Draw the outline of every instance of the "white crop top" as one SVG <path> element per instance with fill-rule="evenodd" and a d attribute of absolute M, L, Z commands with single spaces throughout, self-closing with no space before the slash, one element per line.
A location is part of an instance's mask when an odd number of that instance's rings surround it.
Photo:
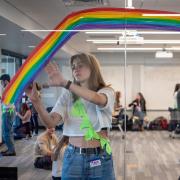
<path fill-rule="evenodd" d="M 113 89 L 107 87 L 102 89 L 101 89 L 97 92 L 100 93 L 105 94 L 107 97 L 107 104 L 103 107 L 101 107 L 95 104 L 85 100 L 82 97 L 81 100 L 85 107 L 90 120 L 96 132 L 99 132 L 102 128 L 106 127 L 110 129 L 112 120 L 112 115 L 114 104 L 115 97 Z M 64 121 L 63 134 L 63 135 L 70 136 L 84 136 L 86 129 L 80 130 L 80 125 L 82 121 L 82 117 L 74 117 L 70 114 L 73 103 L 72 93 L 69 91 L 63 88 L 61 96 L 58 99 L 54 107 L 51 112 L 55 112 L 61 115 Z"/>

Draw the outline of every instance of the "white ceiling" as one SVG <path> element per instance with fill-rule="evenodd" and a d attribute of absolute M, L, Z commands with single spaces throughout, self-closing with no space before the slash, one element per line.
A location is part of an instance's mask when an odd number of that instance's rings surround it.
<path fill-rule="evenodd" d="M 0 48 L 3 49 L 9 50 L 26 56 L 27 55 L 33 50 L 30 48 L 28 48 L 29 45 L 38 44 L 41 40 L 42 39 L 37 36 L 36 36 L 29 32 L 27 33 L 23 33 L 20 31 L 22 28 L 8 20 L 0 16 L 0 33 L 4 33 L 8 35 L 4 36 L 0 36 Z"/>
<path fill-rule="evenodd" d="M 28 44 L 31 45 L 37 45 L 41 38 L 45 37 L 47 33 L 35 32 L 36 37 L 28 32 L 22 32 L 18 31 L 22 28 L 25 29 L 52 29 L 67 15 L 71 12 L 87 8 L 102 7 L 102 5 L 87 5 L 83 5 L 82 2 L 80 7 L 77 2 L 75 6 L 65 6 L 63 0 L 6 0 L 0 0 L 0 15 L 2 16 L 0 19 L 1 26 L 0 27 L 0 33 L 7 31 L 8 37 L 0 37 L 0 47 L 13 49 L 24 54 L 29 54 L 30 50 L 26 48 Z M 118 37 L 118 35 L 105 36 L 95 35 L 88 35 L 84 33 L 79 33 L 74 36 L 71 40 L 67 42 L 63 49 L 64 50 L 72 54 L 72 53 L 81 51 L 92 52 L 98 52 L 96 47 L 108 47 L 111 45 L 95 45 L 90 42 L 86 42 L 86 39 L 103 38 L 103 39 L 108 38 L 113 39 Z M 180 0 L 132 0 L 132 3 L 135 8 L 151 9 L 158 10 L 164 10 L 176 12 L 180 12 Z M 147 35 L 143 37 L 148 40 L 149 39 L 171 39 L 180 40 L 180 35 L 153 35 Z M 122 8 L 126 6 L 124 0 L 106 0 L 108 4 L 106 5 L 109 7 L 118 7 Z M 154 47 L 155 45 L 131 45 L 131 47 Z M 14 23 L 13 27 L 9 28 L 9 21 L 12 21 Z M 164 47 L 164 44 L 156 45 L 156 46 L 160 47 Z M 169 47 L 174 46 L 170 44 Z M 14 45 L 14 48 L 10 47 Z M 116 47 L 118 45 L 113 45 Z M 11 34 L 14 33 L 14 36 Z M 178 46 L 180 47 L 180 43 Z"/>

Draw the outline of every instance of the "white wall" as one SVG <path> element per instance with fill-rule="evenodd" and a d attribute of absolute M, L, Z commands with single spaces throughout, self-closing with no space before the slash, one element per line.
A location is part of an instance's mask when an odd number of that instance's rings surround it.
<path fill-rule="evenodd" d="M 173 94 L 174 88 L 176 83 L 180 83 L 180 66 L 173 66 L 167 67 L 169 66 L 164 66 L 162 67 L 145 67 L 144 70 L 144 85 L 143 90 L 144 88 L 144 93 L 148 103 L 148 107 L 151 109 L 167 109 L 168 106 L 173 106 Z"/>

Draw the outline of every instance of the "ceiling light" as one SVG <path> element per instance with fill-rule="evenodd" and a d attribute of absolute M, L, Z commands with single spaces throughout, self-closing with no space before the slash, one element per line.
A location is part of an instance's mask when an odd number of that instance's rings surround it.
<path fill-rule="evenodd" d="M 0 35 L 0 36 L 4 36 L 8 35 L 3 33 L 1 34 Z"/>
<path fill-rule="evenodd" d="M 180 34 L 180 32 L 174 31 L 138 31 L 138 34 L 158 34 L 156 35 L 163 34 L 176 34 L 174 35 Z"/>
<path fill-rule="evenodd" d="M 35 48 L 37 46 L 31 45 L 27 47 L 31 48 Z"/>
<path fill-rule="evenodd" d="M 98 48 L 97 49 L 97 50 L 104 51 L 108 50 L 123 51 L 127 50 L 128 51 L 151 51 L 162 50 L 162 48 L 121 48 L 107 47 L 106 48 L 102 47 L 103 48 L 100 47 Z"/>
<path fill-rule="evenodd" d="M 115 40 L 101 39 L 88 39 L 85 41 L 90 42 L 91 42 L 95 44 L 117 44 L 118 40 L 114 39 Z"/>
<path fill-rule="evenodd" d="M 144 14 L 141 16 L 167 16 L 165 17 L 170 16 L 176 16 L 174 17 L 180 16 L 180 14 Z"/>
<path fill-rule="evenodd" d="M 124 37 L 120 37 L 119 40 L 113 39 L 88 39 L 85 41 L 90 42 L 91 42 L 95 44 L 116 44 L 118 43 L 123 44 L 127 43 L 128 44 L 180 44 L 180 40 L 144 40 L 143 37 L 135 36 L 136 37 L 132 36 L 134 37 L 127 36 L 126 38 Z"/>
<path fill-rule="evenodd" d="M 65 30 L 61 29 L 57 30 L 53 30 L 49 29 L 50 30 L 40 29 L 23 29 L 20 31 L 25 32 L 85 32 L 87 34 L 125 34 L 125 31 L 127 36 L 128 33 L 127 32 L 131 33 L 131 31 L 135 32 L 135 31 L 139 34 L 180 34 L 180 32 L 174 31 L 144 31 L 128 30 L 129 31 L 125 30 L 94 30 L 90 29 L 78 30 Z M 5 35 L 7 34 L 2 34 Z"/>
<path fill-rule="evenodd" d="M 144 44 L 180 44 L 180 40 L 144 40 Z"/>
<path fill-rule="evenodd" d="M 89 34 L 123 34 L 128 30 L 88 30 L 90 31 L 86 30 L 85 30 L 86 32 L 84 33 Z M 174 31 L 135 31 L 139 34 L 180 34 L 180 32 Z M 127 31 L 131 32 L 131 30 L 129 30 Z"/>
<path fill-rule="evenodd" d="M 87 29 L 85 33 L 88 34 L 123 34 L 123 33 L 122 29 L 121 31 L 117 30 L 112 31 L 114 30 L 91 30 L 87 31 Z"/>
<path fill-rule="evenodd" d="M 34 29 L 24 30 L 24 29 L 20 31 L 25 32 L 84 32 L 88 30 L 62 30 L 64 29 L 60 30 L 62 29 L 56 30 L 52 30 L 38 29 Z"/>
<path fill-rule="evenodd" d="M 173 58 L 173 53 L 170 51 L 162 50 L 164 51 L 158 51 L 155 53 L 155 57 L 158 58 Z"/>
<path fill-rule="evenodd" d="M 59 30 L 51 29 L 23 29 L 19 31 L 24 32 L 84 32 L 88 34 L 87 32 L 93 32 L 91 33 L 95 32 L 93 33 L 100 32 L 101 34 L 102 30 L 94 30 L 90 29 L 78 30 L 72 30 L 58 29 Z M 118 31 L 113 31 L 116 32 Z M 112 33 L 112 30 L 111 31 Z"/>
<path fill-rule="evenodd" d="M 111 52 L 111 50 L 120 51 L 126 51 L 124 50 L 129 51 L 161 51 L 165 49 L 160 47 L 158 48 L 125 48 L 111 47 L 100 47 L 96 49 L 102 51 L 106 51 L 110 50 Z M 166 48 L 167 51 L 180 51 L 180 47 L 175 47 L 177 48 L 173 47 L 175 48 Z"/>
<path fill-rule="evenodd" d="M 121 44 L 126 44 L 124 43 L 129 44 L 143 44 L 143 42 L 144 38 L 139 36 L 133 35 L 127 35 L 129 36 L 122 35 L 124 36 L 119 36 L 119 41 L 117 41 Z"/>

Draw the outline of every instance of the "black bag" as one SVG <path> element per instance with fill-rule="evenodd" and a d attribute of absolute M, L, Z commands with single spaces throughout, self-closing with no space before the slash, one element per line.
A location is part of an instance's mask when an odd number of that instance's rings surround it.
<path fill-rule="evenodd" d="M 44 156 L 42 157 L 37 157 L 34 163 L 34 167 L 37 168 L 49 170 L 52 170 L 52 163 L 51 156 Z"/>
<path fill-rule="evenodd" d="M 173 131 L 176 129 L 178 122 L 177 120 L 171 120 L 168 126 L 168 131 L 172 132 Z"/>

